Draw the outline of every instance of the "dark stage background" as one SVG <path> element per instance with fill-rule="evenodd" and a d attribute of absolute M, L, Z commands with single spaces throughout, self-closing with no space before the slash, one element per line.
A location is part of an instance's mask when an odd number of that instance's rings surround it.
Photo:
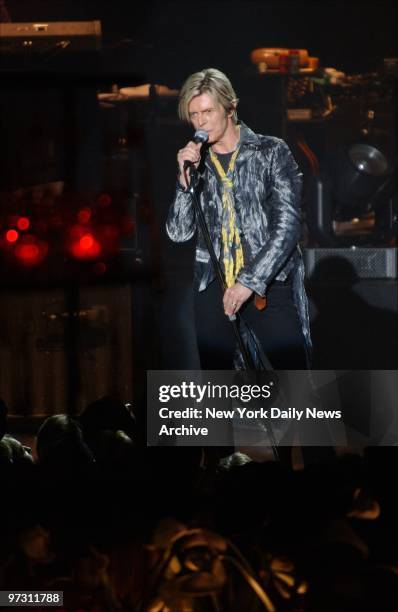
<path fill-rule="evenodd" d="M 213 64 L 235 77 L 252 69 L 248 57 L 252 49 L 263 46 L 272 47 L 308 48 L 314 56 L 321 57 L 324 66 L 336 66 L 343 71 L 352 72 L 370 71 L 377 68 L 381 58 L 395 56 L 397 52 L 397 10 L 395 2 L 343 1 L 303 2 L 234 0 L 228 1 L 199 1 L 163 2 L 159 1 L 135 2 L 116 1 L 10 0 L 7 4 L 14 21 L 65 20 L 102 20 L 106 49 L 126 38 L 130 40 L 130 46 L 114 48 L 105 66 L 128 75 L 137 72 L 146 74 L 150 80 L 158 81 L 179 87 L 187 74 Z"/>
<path fill-rule="evenodd" d="M 384 57 L 398 57 L 397 7 L 395 2 L 286 2 L 266 1 L 192 2 L 52 1 L 12 0 L 6 2 L 13 21 L 49 21 L 102 20 L 103 49 L 88 61 L 68 57 L 58 73 L 55 61 L 43 67 L 51 74 L 49 81 L 41 66 L 15 74 L 8 70 L 6 57 L 1 57 L 2 82 L 0 128 L 4 130 L 2 154 L 5 182 L 14 176 L 27 186 L 60 179 L 75 192 L 84 189 L 101 190 L 111 188 L 127 194 L 127 209 L 135 218 L 135 237 L 123 240 L 120 265 L 112 277 L 101 281 L 81 269 L 65 278 L 62 266 L 37 279 L 34 272 L 15 279 L 6 262 L 2 264 L 3 294 L 1 307 L 0 394 L 17 414 L 41 413 L 69 409 L 73 412 L 102 394 L 112 393 L 141 402 L 146 368 L 187 369 L 198 367 L 192 317 L 190 282 L 194 244 L 174 245 L 165 239 L 164 222 L 175 185 L 175 153 L 191 132 L 176 120 L 176 98 L 158 101 L 153 106 L 145 101 L 120 108 L 98 109 L 97 91 L 109 91 L 114 83 L 120 87 L 152 82 L 178 89 L 187 75 L 210 65 L 228 73 L 240 97 L 240 118 L 256 130 L 285 137 L 294 149 L 295 132 L 282 124 L 278 92 L 265 90 L 250 59 L 250 50 L 259 47 L 305 48 L 325 66 L 332 66 L 349 74 L 368 73 L 380 70 Z M 361 280 L 352 273 L 328 283 L 309 287 L 315 346 L 314 367 L 336 369 L 397 368 L 397 280 Z M 24 120 L 32 114 L 55 132 L 58 149 L 51 164 L 35 165 L 22 171 L 17 161 L 20 150 L 15 134 L 24 139 Z M 324 150 L 356 138 L 364 118 L 354 104 L 345 118 L 329 126 L 310 125 L 307 138 L 321 158 Z M 62 325 L 69 311 L 84 311 L 80 325 Z M 393 116 L 387 131 L 391 151 L 396 152 L 396 120 Z M 31 138 L 29 147 L 36 160 L 41 158 Z M 9 368 L 19 376 L 5 375 Z"/>

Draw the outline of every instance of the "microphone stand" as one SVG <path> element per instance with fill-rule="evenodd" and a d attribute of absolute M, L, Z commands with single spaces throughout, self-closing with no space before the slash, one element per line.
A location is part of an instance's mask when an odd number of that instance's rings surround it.
<path fill-rule="evenodd" d="M 197 170 L 194 166 L 190 166 L 190 182 L 187 190 L 192 197 L 197 219 L 202 233 L 220 286 L 223 292 L 227 289 L 223 273 L 218 259 L 215 253 L 211 238 L 203 212 L 198 199 L 196 191 L 199 181 L 199 174 Z M 241 353 L 246 370 L 254 370 L 255 366 L 252 357 L 244 344 L 239 328 L 237 315 L 229 315 L 228 318 L 231 323 Z"/>
<path fill-rule="evenodd" d="M 223 292 L 227 289 L 225 279 L 218 259 L 215 252 L 204 214 L 197 195 L 197 189 L 199 182 L 199 175 L 198 171 L 193 165 L 189 165 L 190 173 L 190 179 L 188 184 L 187 176 L 187 172 L 185 172 L 186 181 L 188 185 L 187 192 L 191 195 L 197 219 L 205 241 L 215 272 L 219 284 Z M 242 320 L 241 314 L 237 313 L 227 317 L 231 323 L 245 367 L 246 371 L 255 371 L 256 369 L 252 356 L 245 345 L 242 337 L 238 322 Z M 279 455 L 271 424 L 267 430 L 270 441 L 273 454 L 275 459 L 279 461 Z M 269 361 L 265 356 L 267 363 L 268 369 L 273 369 Z"/>

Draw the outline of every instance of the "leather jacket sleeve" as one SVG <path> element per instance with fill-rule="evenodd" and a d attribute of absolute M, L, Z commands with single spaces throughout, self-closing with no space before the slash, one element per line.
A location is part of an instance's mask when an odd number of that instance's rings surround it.
<path fill-rule="evenodd" d="M 182 242 L 187 241 L 192 238 L 196 230 L 196 218 L 191 195 L 183 190 L 178 181 L 174 200 L 169 210 L 166 225 L 166 231 L 170 239 L 175 242 Z"/>
<path fill-rule="evenodd" d="M 269 226 L 268 237 L 256 255 L 243 267 L 236 280 L 259 295 L 264 296 L 268 285 L 283 267 L 296 248 L 301 232 L 301 221 L 300 206 L 302 183 L 302 176 L 288 146 L 283 140 L 279 140 L 271 158 L 267 180 L 267 198 L 265 203 Z"/>

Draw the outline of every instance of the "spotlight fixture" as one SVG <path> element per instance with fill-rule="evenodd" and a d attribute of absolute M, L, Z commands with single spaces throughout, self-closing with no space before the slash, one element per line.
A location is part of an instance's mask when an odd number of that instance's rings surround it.
<path fill-rule="evenodd" d="M 395 234 L 397 219 L 396 177 L 397 171 L 396 164 L 392 164 L 383 151 L 372 144 L 364 142 L 356 142 L 333 152 L 327 157 L 322 165 L 319 175 L 313 177 L 309 188 L 308 224 L 311 237 L 320 247 L 362 245 L 388 245 Z"/>

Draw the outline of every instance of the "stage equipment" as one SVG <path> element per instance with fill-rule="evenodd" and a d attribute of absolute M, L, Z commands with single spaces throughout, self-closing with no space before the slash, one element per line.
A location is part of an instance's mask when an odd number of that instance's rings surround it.
<path fill-rule="evenodd" d="M 3 330 L 0 354 L 0 394 L 9 408 L 10 414 L 36 418 L 54 413 L 77 414 L 90 402 L 106 395 L 115 395 L 130 399 L 134 392 L 132 379 L 136 380 L 135 347 L 142 360 L 143 349 L 138 342 L 139 326 L 133 331 L 132 314 L 136 306 L 133 290 L 126 283 L 116 283 L 109 284 L 92 284 L 74 288 L 73 292 L 59 285 L 49 288 L 4 288 L 0 312 L 1 329 Z"/>
<path fill-rule="evenodd" d="M 306 176 L 305 205 L 309 235 L 309 245 L 316 247 L 348 247 L 352 245 L 367 247 L 387 247 L 396 245 L 397 212 L 398 208 L 397 180 L 398 158 L 394 134 L 396 130 L 396 85 L 382 67 L 378 73 L 347 75 L 342 73 L 338 80 L 331 76 L 331 69 L 326 69 L 311 79 L 317 83 L 329 105 L 330 112 L 323 122 L 310 121 L 293 124 L 297 135 L 303 137 L 317 157 L 318 168 L 311 167 L 311 176 Z"/>
<path fill-rule="evenodd" d="M 23 23 L 6 23 L 0 24 L 0 54 L 41 54 L 47 51 L 98 51 L 101 47 L 101 21 L 57 22 Z"/>
<path fill-rule="evenodd" d="M 319 264 L 336 257 L 343 259 L 352 269 L 358 279 L 394 279 L 398 278 L 398 248 L 364 248 L 353 246 L 349 248 L 308 248 L 304 249 L 304 259 L 307 276 L 311 277 Z"/>
<path fill-rule="evenodd" d="M 135 86 L 131 86 L 119 88 L 117 84 L 113 84 L 111 92 L 98 92 L 97 97 L 101 108 L 110 108 L 114 107 L 114 103 L 132 101 L 149 101 L 155 97 L 178 98 L 179 90 L 169 88 L 168 86 L 156 84 L 146 84 Z"/>
<path fill-rule="evenodd" d="M 353 209 L 361 213 L 368 212 L 376 198 L 378 192 L 390 177 L 391 173 L 390 165 L 384 153 L 374 146 L 364 143 L 355 143 L 343 151 L 336 158 L 331 160 L 330 167 L 333 174 L 333 191 L 338 203 L 338 210 L 344 217 L 345 209 Z"/>
<path fill-rule="evenodd" d="M 319 58 L 309 57 L 308 50 L 304 49 L 274 48 L 256 48 L 251 53 L 251 62 L 256 65 L 259 73 L 263 73 L 269 70 L 273 71 L 288 72 L 311 72 L 318 67 Z"/>
<path fill-rule="evenodd" d="M 390 162 L 386 154 L 379 148 L 368 142 L 357 142 L 345 147 L 340 147 L 334 152 L 326 156 L 319 175 L 312 177 L 309 187 L 309 199 L 308 224 L 311 236 L 321 247 L 345 246 L 358 245 L 364 246 L 389 245 L 394 239 L 397 222 L 397 195 L 396 191 L 397 167 Z"/>

